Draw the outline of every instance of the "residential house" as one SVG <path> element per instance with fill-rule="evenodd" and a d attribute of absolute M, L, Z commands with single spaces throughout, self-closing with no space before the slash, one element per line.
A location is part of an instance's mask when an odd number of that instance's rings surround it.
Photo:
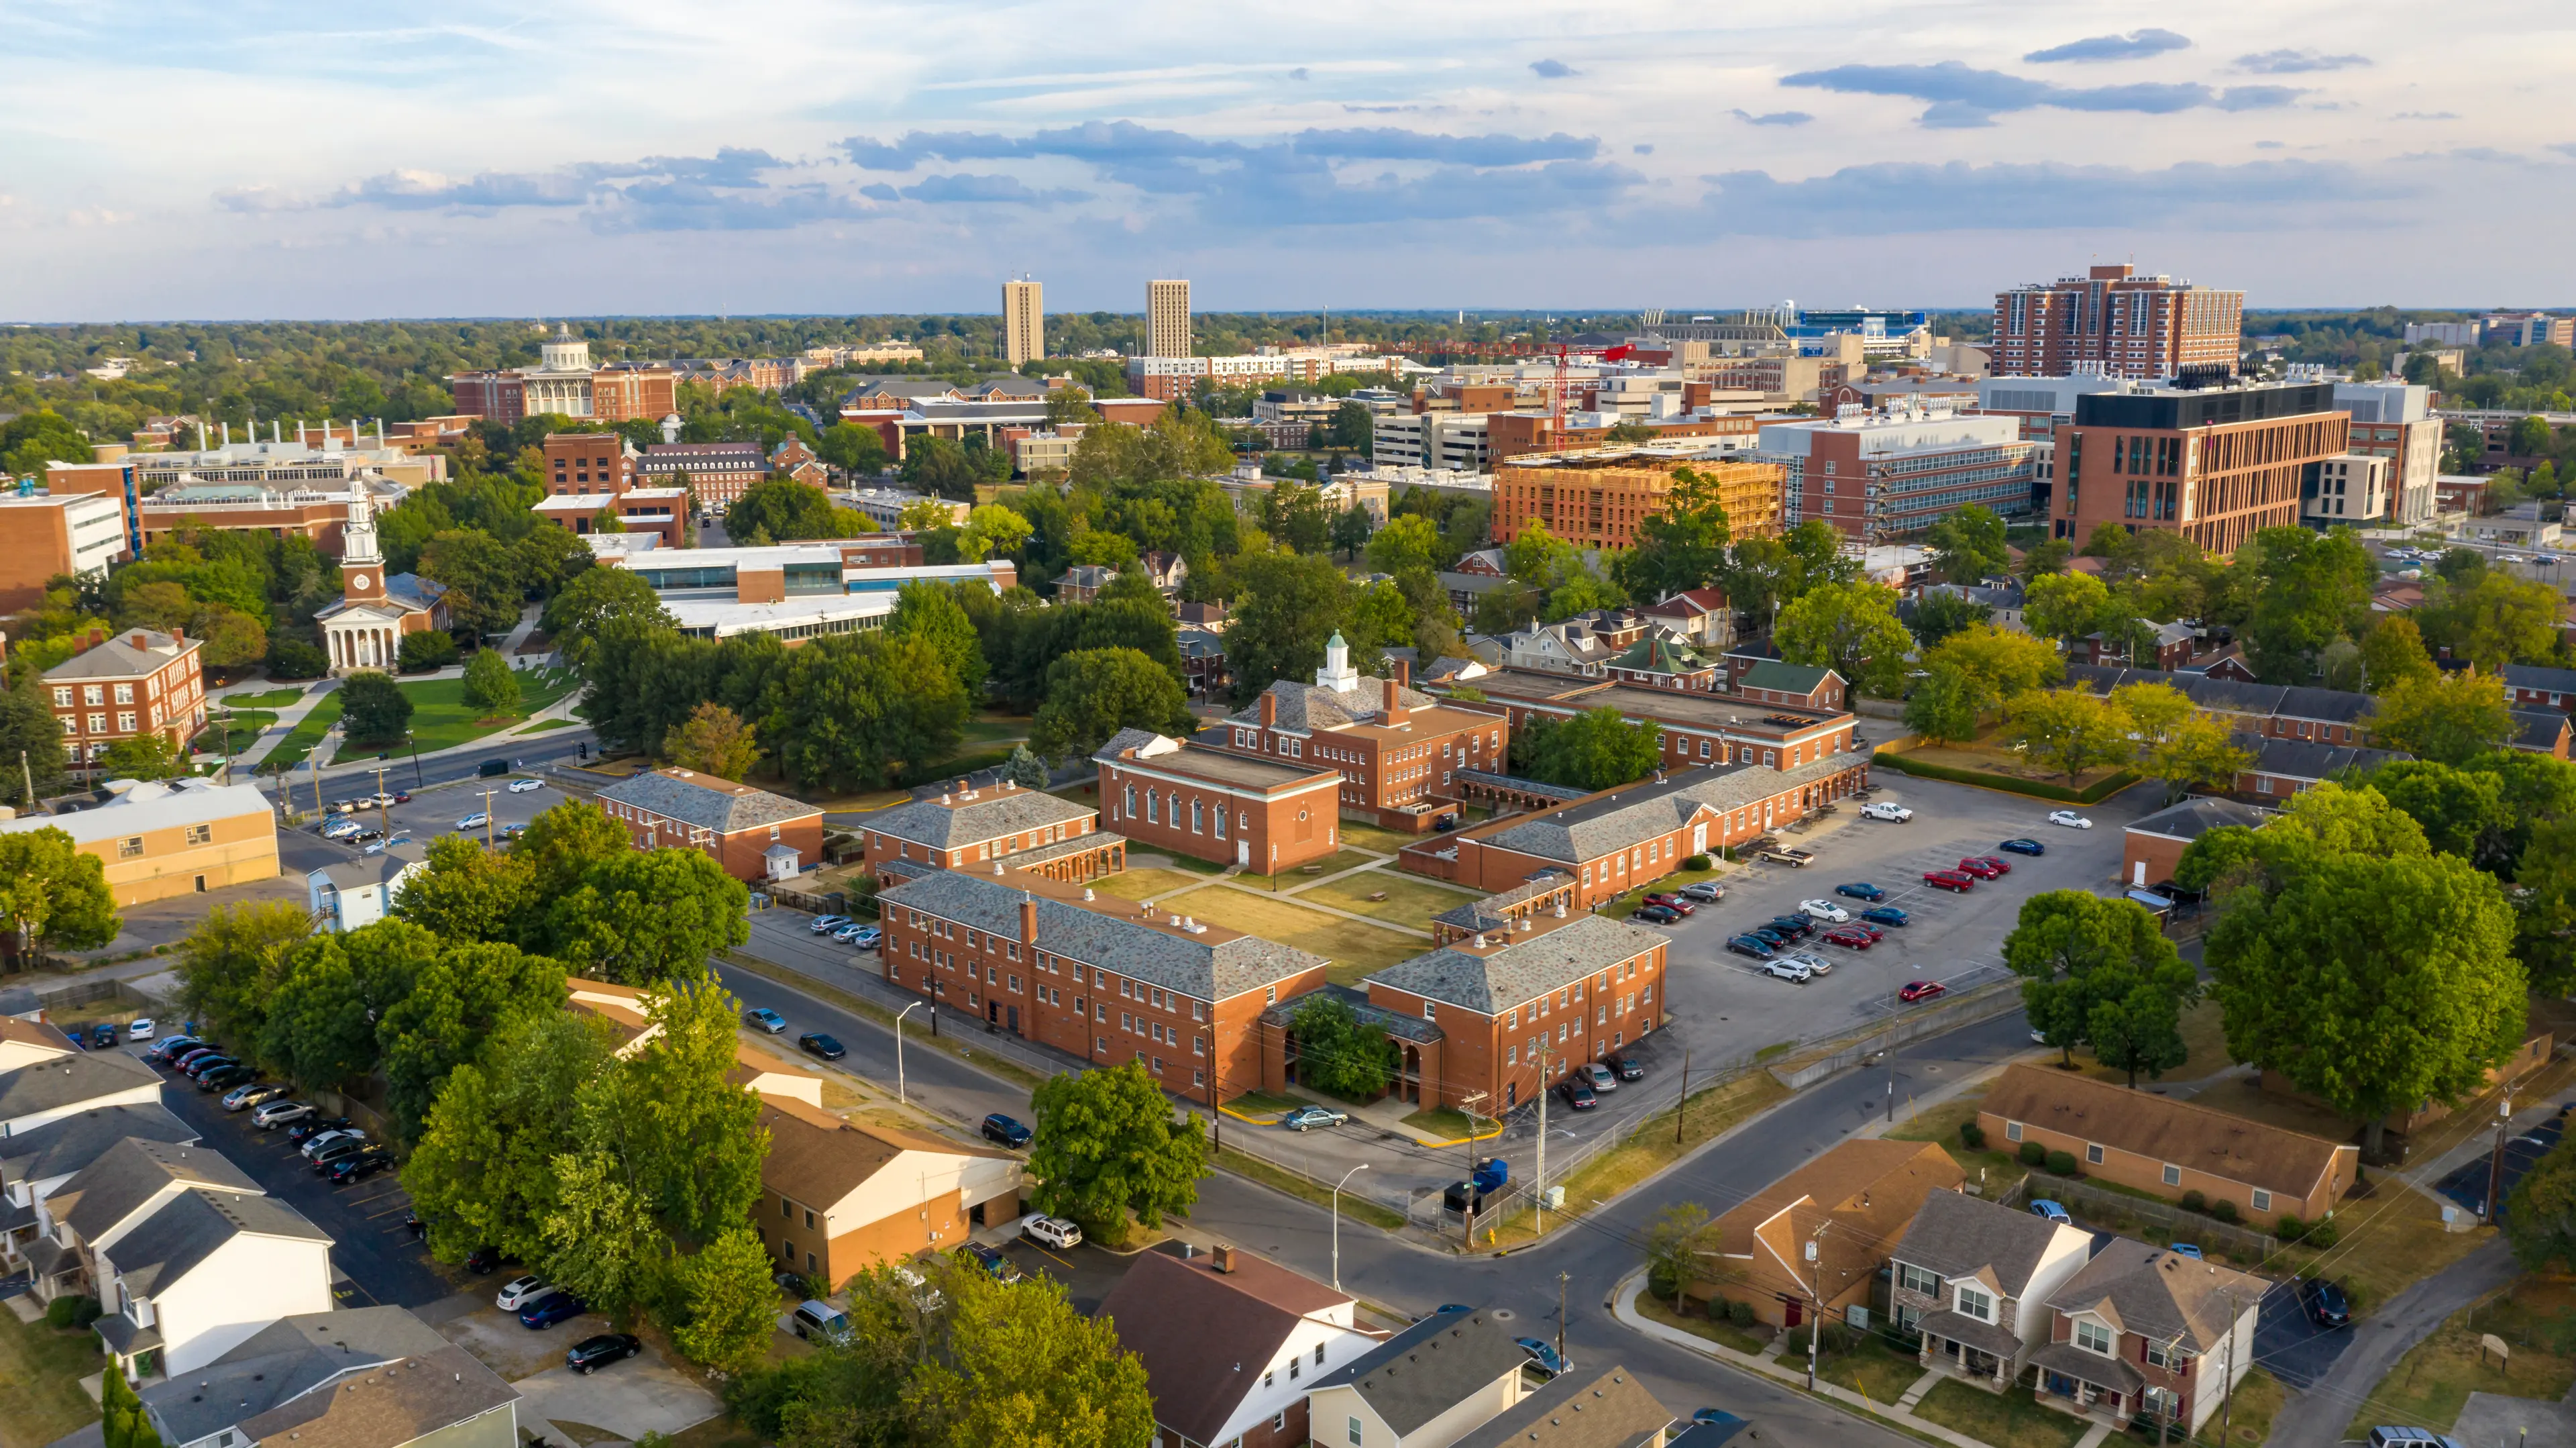
<path fill-rule="evenodd" d="M 2252 755 L 2251 763 L 2235 777 L 2234 787 L 2237 794 L 2259 801 L 2286 798 L 2314 787 L 2317 783 L 2353 772 L 2365 773 L 2387 763 L 2414 757 L 2399 751 L 2318 743 L 2297 739 L 2239 734 L 2232 741 Z"/>
<path fill-rule="evenodd" d="M 2037 1371 L 2036 1400 L 2124 1429 L 2142 1414 L 2169 1422 L 2180 1439 L 2195 1436 L 2254 1365 L 2257 1308 L 2271 1284 L 2261 1278 L 2134 1240 L 2114 1238 L 2045 1303 L 2053 1315 L 2050 1341 L 2029 1354 Z"/>
<path fill-rule="evenodd" d="M 2019 580 L 2005 577 L 1984 584 L 1962 585 L 1942 583 L 1925 585 L 1920 591 L 1919 600 L 1926 601 L 1942 597 L 1960 598 L 1988 610 L 1987 622 L 1999 630 L 2020 633 L 2028 632 L 2024 619 L 2025 595 Z"/>
<path fill-rule="evenodd" d="M 1603 677 L 1611 660 L 1619 655 L 1627 640 L 1597 634 L 1583 621 L 1571 620 L 1555 624 L 1542 624 L 1533 618 L 1528 627 L 1499 635 L 1502 657 L 1494 662 L 1513 668 L 1594 678 Z"/>
<path fill-rule="evenodd" d="M 2268 1225 L 2284 1214 L 2320 1221 L 2339 1204 L 2357 1176 L 2358 1147 L 2267 1124 L 2176 1098 L 2125 1089 L 2119 1083 L 2017 1063 L 1997 1078 L 1980 1107 L 1979 1122 L 1990 1140 L 2016 1145 L 2028 1141 L 2070 1155 L 2087 1175 L 2170 1200 L 2194 1191 L 2212 1205 L 2225 1200 L 2251 1221 Z"/>
<path fill-rule="evenodd" d="M 1356 1325 L 1356 1303 L 1350 1295 L 1226 1245 L 1202 1254 L 1184 1246 L 1141 1253 L 1093 1315 L 1113 1322 L 1121 1347 L 1137 1355 L 1146 1371 L 1160 1441 L 1165 1447 L 1296 1448 L 1309 1442 L 1308 1386 L 1372 1351 L 1378 1341 Z"/>
<path fill-rule="evenodd" d="M 770 478 L 791 480 L 817 487 L 826 487 L 830 479 L 830 469 L 799 437 L 790 434 L 768 456 L 767 471 Z"/>
<path fill-rule="evenodd" d="M 1819 710 L 1842 710 L 1845 706 L 1847 683 L 1835 670 L 1765 659 L 1735 675 L 1732 692 L 1759 702 Z"/>
<path fill-rule="evenodd" d="M 2164 671 L 2176 670 L 2189 663 L 2196 645 L 2197 631 L 2191 624 L 2180 622 L 2152 624 L 2153 640 L 2144 650 L 2146 658 L 2130 659 L 2125 644 L 2116 646 L 2102 633 L 2096 632 L 2074 641 L 2069 652 L 2069 661 L 2096 666 L 2133 666 Z"/>
<path fill-rule="evenodd" d="M 1668 628 L 1695 647 L 1721 653 L 1735 642 L 1734 611 L 1723 588 L 1703 588 L 1678 592 L 1641 611 L 1650 622 Z"/>
<path fill-rule="evenodd" d="M 1169 1092 L 1213 1104 L 1253 1088 L 1261 1074 L 1256 1019 L 1265 1008 L 1323 986 L 1327 959 L 1155 905 L 1108 896 L 1023 871 L 1007 877 L 953 869 L 931 871 L 883 890 L 878 898 L 885 935 L 879 954 L 887 984 L 974 1014 L 986 1024 L 1102 1065 L 1144 1062 Z"/>
<path fill-rule="evenodd" d="M 149 1384 L 138 1394 L 152 1429 L 167 1448 L 229 1448 L 266 1442 L 318 1448 L 397 1448 L 435 1438 L 438 1448 L 517 1448 L 519 1393 L 478 1359 L 399 1306 L 366 1306 L 281 1316 L 183 1379 Z"/>
<path fill-rule="evenodd" d="M 178 629 L 168 633 L 136 628 L 109 635 L 93 629 L 82 652 L 44 672 L 43 680 L 63 741 L 66 766 L 75 771 L 96 770 L 111 744 L 155 734 L 172 750 L 183 752 L 208 722 L 200 640 L 189 639 Z"/>
<path fill-rule="evenodd" d="M 2124 828 L 2124 858 L 2121 876 L 2129 888 L 2142 889 L 2171 880 L 2184 851 L 2195 840 L 2212 829 L 2227 827 L 2259 828 L 2274 816 L 2274 811 L 2222 798 L 2191 798 L 2132 822 Z"/>
<path fill-rule="evenodd" d="M 2510 705 L 2520 709 L 2550 708 L 2576 712 L 2576 670 L 2515 664 L 2506 664 L 2497 671 L 2503 680 Z"/>
<path fill-rule="evenodd" d="M 1212 634 L 1221 635 L 1225 630 L 1229 617 L 1227 605 L 1220 601 L 1184 601 L 1175 604 L 1175 615 L 1180 627 L 1184 629 L 1196 628 Z"/>
<path fill-rule="evenodd" d="M 905 878 L 929 871 L 965 869 L 987 872 L 999 863 L 1051 879 L 1080 882 L 1124 870 L 1125 836 L 1100 831 L 1099 811 L 1047 792 L 1023 789 L 1008 780 L 991 788 L 945 792 L 867 815 L 861 834 L 866 868 L 881 880 Z"/>
<path fill-rule="evenodd" d="M 353 931 L 387 918 L 404 883 L 426 871 L 425 852 L 418 846 L 399 845 L 373 855 L 328 865 L 307 874 L 308 913 L 320 922 L 320 928 L 331 933 Z"/>
<path fill-rule="evenodd" d="M 1459 771 L 1503 768 L 1507 757 L 1507 725 L 1492 712 L 1456 704 L 1411 689 L 1409 667 L 1399 660 L 1385 679 L 1363 676 L 1350 666 L 1347 645 L 1337 631 L 1327 642 L 1325 663 L 1311 685 L 1277 680 L 1249 706 L 1200 734 L 1199 741 L 1243 755 L 1315 764 L 1343 775 L 1337 809 L 1385 827 L 1419 834 L 1452 810 L 1459 797 Z"/>
<path fill-rule="evenodd" d="M 1845 1141 L 1746 1199 L 1712 1223 L 1717 1252 L 1709 1273 L 1685 1287 L 1685 1296 L 1703 1301 L 1717 1297 L 1751 1302 L 1758 1320 L 1778 1326 L 1799 1327 L 1819 1310 L 1832 1319 L 1846 1317 L 1848 1308 L 1868 1305 L 1872 1284 L 1905 1226 L 1936 1190 L 1958 1191 L 1965 1179 L 1961 1169 L 1938 1144 L 1866 1138 Z M 1809 1242 L 1817 1249 L 1812 1261 L 1806 1255 Z"/>
<path fill-rule="evenodd" d="M 1603 666 L 1608 679 L 1647 688 L 1689 690 L 1711 694 L 1724 688 L 1728 677 L 1721 664 L 1677 638 L 1659 632 L 1641 640 Z"/>
<path fill-rule="evenodd" d="M 2510 711 L 2516 726 L 2516 734 L 2507 742 L 2512 749 L 2548 755 L 2561 760 L 2570 758 L 2571 746 L 2576 746 L 2576 726 L 2567 714 L 2553 710 L 2517 708 Z"/>
<path fill-rule="evenodd" d="M 200 776 L 161 781 L 109 781 L 110 799 L 104 804 L 66 814 L 18 816 L 0 821 L 0 834 L 55 829 L 69 835 L 79 850 L 100 860 L 107 885 L 120 908 L 275 878 L 280 874 L 275 803 L 253 784 L 222 785 Z"/>
<path fill-rule="evenodd" d="M 1141 729 L 1124 729 L 1091 757 L 1098 768 L 1098 797 L 1123 835 L 1144 845 L 1267 875 L 1334 855 L 1338 849 L 1338 806 L 1346 781 L 1339 769 L 1256 756 L 1184 742 Z"/>
<path fill-rule="evenodd" d="M 1025 1179 L 1021 1162 L 1009 1153 L 881 1124 L 847 1120 L 791 1097 L 763 1096 L 759 1122 L 772 1144 L 762 1167 L 763 1194 L 753 1225 L 783 1268 L 817 1278 L 837 1288 L 871 1267 L 957 1246 L 973 1231 L 1017 1219 Z"/>
<path fill-rule="evenodd" d="M 148 1065 L 124 1051 L 81 1051 L 51 1025 L 34 1025 L 31 1032 L 12 1025 L 8 1039 L 9 1054 L 23 1063 L 0 1072 L 0 1140 L 13 1137 L 87 1110 L 118 1105 L 156 1106 L 161 1098 L 161 1077 Z"/>
<path fill-rule="evenodd" d="M 693 847 L 713 858 L 727 874 L 753 884 L 793 879 L 802 869 L 822 862 L 822 810 L 816 806 L 717 776 L 679 768 L 665 768 L 637 774 L 597 792 L 599 806 L 625 825 L 636 848 Z"/>
<path fill-rule="evenodd" d="M 1530 1395 L 1527 1353 L 1517 1345 L 1512 1329 L 1488 1310 L 1435 1313 L 1395 1334 L 1354 1361 L 1315 1381 L 1306 1394 L 1310 1441 L 1336 1448 L 1450 1448 L 1464 1435 L 1488 1423 Z"/>
<path fill-rule="evenodd" d="M 1421 671 L 1422 680 L 1427 687 L 1444 687 L 1467 683 L 1485 676 L 1493 671 L 1479 658 L 1447 656 L 1433 661 Z"/>
<path fill-rule="evenodd" d="M 1139 566 L 1156 588 L 1168 600 L 1175 600 L 1189 572 L 1185 559 L 1179 553 L 1161 550 L 1147 550 L 1141 556 Z"/>
<path fill-rule="evenodd" d="M 36 1243 L 40 1229 L 36 1203 L 126 1139 L 181 1145 L 198 1142 L 199 1134 L 159 1103 L 95 1106 L 16 1134 L 0 1136 L 0 1276 L 28 1270 L 28 1250 Z M 5 1028 L 28 1024 L 0 1018 L 0 1040 L 6 1040 Z"/>
<path fill-rule="evenodd" d="M 1891 1311 L 1900 1330 L 1922 1334 L 1918 1361 L 2000 1393 L 2019 1381 L 2031 1349 L 2051 1341 L 2050 1296 L 2084 1266 L 2091 1253 L 2091 1235 L 2080 1228 L 1958 1192 L 1931 1191 L 1891 1255 Z"/>
<path fill-rule="evenodd" d="M 1673 1415 L 1621 1365 L 1602 1370 L 1571 1370 L 1552 1379 L 1499 1416 L 1460 1437 L 1451 1448 L 1665 1448 L 1676 1421 Z"/>
<path fill-rule="evenodd" d="M 1055 581 L 1057 602 L 1061 604 L 1090 603 L 1118 574 L 1118 570 L 1098 565 L 1075 565 Z"/>
<path fill-rule="evenodd" d="M 1185 685 L 1192 698 L 1209 698 L 1230 685 L 1232 679 L 1220 631 L 1185 623 L 1176 629 L 1175 641 L 1181 655 Z"/>

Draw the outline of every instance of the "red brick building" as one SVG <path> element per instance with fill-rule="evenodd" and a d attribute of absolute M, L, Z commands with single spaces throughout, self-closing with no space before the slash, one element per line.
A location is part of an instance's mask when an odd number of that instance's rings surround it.
<path fill-rule="evenodd" d="M 2298 526 L 2305 482 L 2325 460 L 2346 452 L 2352 417 L 2336 407 L 2331 384 L 2232 384 L 2197 388 L 2162 388 L 2080 397 L 2072 427 L 2061 430 L 2057 451 L 2052 536 L 2081 543 L 2103 522 L 2115 523 L 2134 533 L 2150 529 L 2183 533 L 2212 558 L 2224 560 L 2261 528 Z"/>
<path fill-rule="evenodd" d="M 90 769 L 111 744 L 146 734 L 159 734 L 181 752 L 206 723 L 205 694 L 199 655 L 202 644 L 181 634 L 134 629 L 108 635 L 94 631 L 89 648 L 44 674 L 48 697 L 62 734 L 67 766 L 75 770 Z"/>
<path fill-rule="evenodd" d="M 637 464 L 640 476 L 651 486 L 679 487 L 678 475 L 685 473 L 688 488 L 700 510 L 720 512 L 769 475 L 769 463 L 757 444 L 748 442 L 656 444 L 644 450 Z"/>
<path fill-rule="evenodd" d="M 1541 671 L 1507 668 L 1476 677 L 1471 686 L 1487 696 L 1482 703 L 1454 704 L 1459 710 L 1500 712 L 1516 730 L 1535 716 L 1561 722 L 1594 709 L 1613 706 L 1630 726 L 1654 725 L 1662 734 L 1664 767 L 1669 770 L 1747 761 L 1775 769 L 1792 769 L 1824 759 L 1843 758 L 1864 769 L 1866 758 L 1853 754 L 1854 717 L 1838 703 L 1828 706 L 1791 703 L 1789 684 L 1767 689 L 1763 697 L 1741 692 L 1712 694 L 1581 679 Z M 1839 689 L 1839 676 L 1822 670 L 1828 683 L 1809 684 L 1811 692 Z M 1742 677 L 1753 680 L 1755 671 L 1777 660 L 1756 660 Z"/>
<path fill-rule="evenodd" d="M 821 809 L 750 786 L 687 770 L 668 768 L 635 775 L 598 793 L 599 806 L 626 826 L 637 849 L 693 847 L 709 855 L 730 875 L 755 885 L 767 880 L 787 879 L 823 858 Z"/>
<path fill-rule="evenodd" d="M 1338 801 L 1345 780 L 1337 770 L 1288 763 L 1187 744 L 1143 729 L 1123 730 L 1092 757 L 1099 767 L 1099 794 L 1111 823 L 1138 844 L 1267 874 L 1329 857 L 1338 850 Z"/>
<path fill-rule="evenodd" d="M 2201 288 L 2163 276 L 2141 276 L 2128 264 L 2096 264 L 2082 277 L 2067 277 L 2050 284 L 2035 283 L 1997 294 L 1992 334 L 1992 372 L 2001 377 L 2058 377 L 2093 369 L 2112 376 L 2155 379 L 2176 377 L 2187 367 L 2233 368 L 2239 355 L 2244 293 Z"/>
<path fill-rule="evenodd" d="M 548 495 L 532 508 L 543 519 L 581 535 L 600 530 L 600 513 L 614 513 L 624 531 L 659 534 L 663 547 L 678 547 L 689 522 L 684 489 L 650 486 L 639 470 L 639 455 L 620 433 L 553 433 L 541 444 Z"/>
<path fill-rule="evenodd" d="M 1887 412 L 1865 412 L 1855 407 L 1818 419 L 1771 423 L 1761 428 L 1756 458 L 1783 468 L 1788 522 L 1824 521 L 1851 539 L 1867 543 L 1919 534 L 1968 505 L 1980 505 L 2009 516 L 2033 509 L 2037 445 L 2023 439 L 2018 419 L 1910 406 Z"/>
<path fill-rule="evenodd" d="M 1349 667 L 1347 646 L 1337 631 L 1328 642 L 1325 663 L 1311 686 L 1284 680 L 1276 681 L 1253 703 L 1201 738 L 1235 754 L 1333 769 L 1344 779 L 1337 807 L 1388 828 L 1421 832 L 1458 800 L 1456 774 L 1462 770 L 1501 770 L 1506 759 L 1507 727 L 1494 713 L 1473 711 L 1409 689 L 1409 666 L 1399 661 L 1391 678 L 1368 678 Z"/>
<path fill-rule="evenodd" d="M 1101 831 L 1098 811 L 1050 793 L 1023 789 L 1008 781 L 993 788 L 927 797 L 869 815 L 861 832 L 866 868 L 884 881 L 935 870 L 971 870 L 988 874 L 1000 865 L 1061 881 L 1081 882 L 1124 870 L 1125 838 Z"/>
<path fill-rule="evenodd" d="M 1260 1085 L 1259 1017 L 1266 1008 L 1325 985 L 1326 958 L 1143 903 L 1107 896 L 1022 871 L 1006 876 L 946 868 L 888 887 L 878 897 L 885 934 L 880 957 L 886 981 L 1029 1039 L 1103 1065 L 1144 1062 L 1167 1091 L 1218 1102 Z"/>

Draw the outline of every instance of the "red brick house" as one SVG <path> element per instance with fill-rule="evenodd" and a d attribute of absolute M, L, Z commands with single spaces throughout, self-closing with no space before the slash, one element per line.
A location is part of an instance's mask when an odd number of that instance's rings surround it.
<path fill-rule="evenodd" d="M 2254 1365 L 2257 1308 L 2270 1284 L 2264 1279 L 2138 1241 L 2116 1238 L 2102 1247 L 2072 1279 L 2045 1299 L 2053 1318 L 2050 1341 L 2028 1355 L 2037 1372 L 2035 1395 L 2039 1402 L 2123 1429 L 2142 1414 L 2170 1421 L 2178 1440 L 2194 1436 Z"/>
<path fill-rule="evenodd" d="M 921 798 L 868 816 L 860 833 L 868 871 L 881 879 L 902 878 L 930 870 L 972 869 L 989 874 L 997 862 L 1059 881 L 1079 882 L 1124 870 L 1125 838 L 1100 831 L 1098 811 L 1044 791 L 1026 790 L 1007 780 L 998 786 Z"/>
<path fill-rule="evenodd" d="M 1345 779 L 1338 771 L 1191 745 L 1143 729 L 1123 730 L 1092 757 L 1099 768 L 1099 797 L 1118 832 L 1141 845 L 1268 874 L 1332 856 L 1338 849 L 1338 802 Z"/>
<path fill-rule="evenodd" d="M 626 825 L 633 843 L 639 849 L 682 847 L 699 849 L 717 861 L 727 874 L 752 884 L 788 879 L 822 859 L 822 810 L 803 802 L 711 775 L 672 767 L 634 775 L 598 792 L 599 806 Z"/>
<path fill-rule="evenodd" d="M 66 766 L 76 771 L 92 768 L 111 744 L 156 733 L 184 755 L 190 740 L 204 728 L 207 718 L 200 642 L 184 635 L 131 628 L 110 636 L 94 631 L 84 651 L 45 672 L 44 681 L 54 717 L 61 730 Z"/>

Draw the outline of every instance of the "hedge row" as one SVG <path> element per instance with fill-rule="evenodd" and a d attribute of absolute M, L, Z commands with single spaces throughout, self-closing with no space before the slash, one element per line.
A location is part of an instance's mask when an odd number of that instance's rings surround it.
<path fill-rule="evenodd" d="M 2012 776 L 1933 764 L 1882 750 L 1875 754 L 1871 763 L 1914 776 L 1980 786 L 2058 802 L 2092 805 L 2140 781 L 2141 776 L 2132 771 L 2119 771 L 2082 790 Z"/>

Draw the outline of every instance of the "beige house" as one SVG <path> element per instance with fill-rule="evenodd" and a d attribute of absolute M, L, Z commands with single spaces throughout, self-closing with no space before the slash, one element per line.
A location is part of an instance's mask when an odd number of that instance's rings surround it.
<path fill-rule="evenodd" d="M 1531 1393 L 1525 1372 L 1530 1360 L 1505 1324 L 1483 1310 L 1459 1313 L 1434 1313 L 1308 1389 L 1308 1426 L 1313 1441 L 1339 1448 L 1446 1448 L 1520 1402 Z"/>
<path fill-rule="evenodd" d="M 848 1121 L 790 1097 L 764 1096 L 760 1122 L 772 1140 L 762 1171 L 764 1194 L 753 1223 L 764 1244 L 787 1269 L 820 1277 L 836 1287 L 876 1265 L 958 1246 L 976 1229 L 1017 1219 L 1026 1176 L 1022 1163 L 1009 1152 L 967 1145 L 927 1134 Z"/>

